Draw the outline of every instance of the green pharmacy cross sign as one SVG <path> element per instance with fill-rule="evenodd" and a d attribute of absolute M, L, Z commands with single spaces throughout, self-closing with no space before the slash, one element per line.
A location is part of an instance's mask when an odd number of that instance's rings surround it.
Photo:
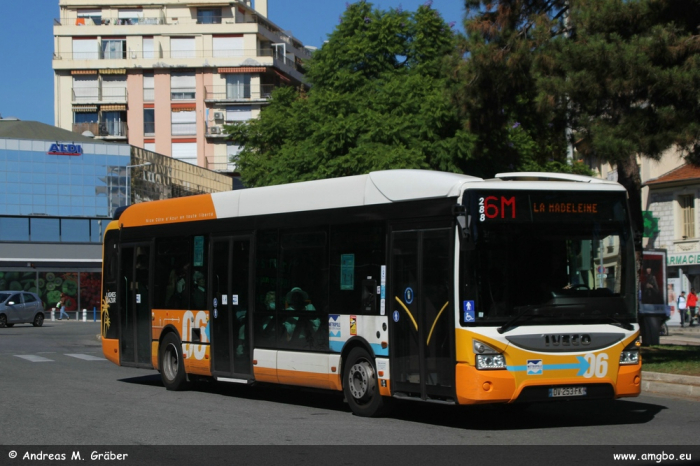
<path fill-rule="evenodd" d="M 659 228 L 658 224 L 660 219 L 653 217 L 653 212 L 649 211 L 643 211 L 642 214 L 643 214 L 644 226 L 643 237 L 649 238 L 654 236 L 659 233 Z"/>

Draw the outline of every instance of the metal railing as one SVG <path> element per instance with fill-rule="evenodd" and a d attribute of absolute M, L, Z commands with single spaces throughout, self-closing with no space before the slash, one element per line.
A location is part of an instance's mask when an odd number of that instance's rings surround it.
<path fill-rule="evenodd" d="M 84 17 L 77 18 L 73 17 L 64 18 L 58 18 L 54 19 L 54 24 L 59 25 L 96 26 L 120 26 L 143 25 L 162 25 L 167 24 L 165 17 L 162 15 L 158 17 L 146 17 L 120 18 L 112 16 L 106 17 L 102 16 Z"/>
<path fill-rule="evenodd" d="M 72 98 L 73 102 L 107 102 L 126 103 L 128 95 L 127 93 L 127 89 L 121 88 L 85 87 L 87 88 L 74 88 L 72 91 Z"/>
<path fill-rule="evenodd" d="M 96 138 L 124 138 L 128 137 L 128 128 L 126 122 L 106 121 L 100 122 L 92 122 L 74 123 L 71 130 L 75 133 L 82 134 L 86 131 L 90 131 Z"/>
<path fill-rule="evenodd" d="M 276 86 L 272 84 L 250 85 L 239 84 L 238 85 L 205 86 L 205 101 L 243 101 L 269 99 L 273 91 Z"/>
<path fill-rule="evenodd" d="M 205 49 L 183 50 L 160 50 L 160 48 L 152 50 L 140 50 L 110 51 L 78 52 L 54 52 L 54 60 L 110 60 L 143 59 L 184 58 L 215 58 L 238 57 L 272 57 L 290 62 L 290 59 L 282 54 L 273 49 L 266 48 L 246 49 Z"/>

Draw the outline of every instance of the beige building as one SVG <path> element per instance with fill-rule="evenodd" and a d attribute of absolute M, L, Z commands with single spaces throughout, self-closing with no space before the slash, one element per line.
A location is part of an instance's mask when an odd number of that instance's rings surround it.
<path fill-rule="evenodd" d="M 82 134 L 88 130 L 98 139 L 123 142 L 220 172 L 235 172 L 235 165 L 228 160 L 239 151 L 236 143 L 225 140 L 223 125 L 256 118 L 275 87 L 302 84 L 304 80 L 301 64 L 311 53 L 288 32 L 268 20 L 267 0 L 214 1 L 210 0 L 59 0 L 60 14 L 54 25 L 55 126 Z"/>

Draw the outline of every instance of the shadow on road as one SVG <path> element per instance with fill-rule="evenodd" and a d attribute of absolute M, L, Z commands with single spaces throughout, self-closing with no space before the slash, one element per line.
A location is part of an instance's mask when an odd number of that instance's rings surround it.
<path fill-rule="evenodd" d="M 396 400 L 394 408 L 387 417 L 391 419 L 471 430 L 525 430 L 583 426 L 634 425 L 648 423 L 660 412 L 667 408 L 662 405 L 629 400 L 614 400 L 576 401 L 521 405 L 448 406 L 425 403 Z M 249 386 L 200 380 L 192 387 L 194 392 L 274 403 L 281 403 L 351 414 L 348 406 L 339 392 L 263 384 Z M 120 382 L 150 386 L 165 391 L 158 373 L 143 376 L 121 379 Z"/>

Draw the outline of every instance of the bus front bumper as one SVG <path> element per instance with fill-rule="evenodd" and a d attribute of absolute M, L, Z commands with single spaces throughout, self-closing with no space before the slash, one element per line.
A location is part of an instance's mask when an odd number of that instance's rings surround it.
<path fill-rule="evenodd" d="M 608 378 L 598 380 L 594 382 L 577 377 L 571 377 L 558 379 L 530 380 L 518 383 L 515 374 L 506 370 L 477 370 L 474 366 L 464 363 L 458 363 L 456 367 L 456 392 L 458 404 L 509 403 L 519 401 L 553 401 L 557 398 L 548 398 L 548 390 L 552 387 L 578 386 L 587 387 L 587 395 L 580 399 L 608 399 L 639 396 L 641 390 L 641 365 L 619 366 L 616 383 Z"/>

